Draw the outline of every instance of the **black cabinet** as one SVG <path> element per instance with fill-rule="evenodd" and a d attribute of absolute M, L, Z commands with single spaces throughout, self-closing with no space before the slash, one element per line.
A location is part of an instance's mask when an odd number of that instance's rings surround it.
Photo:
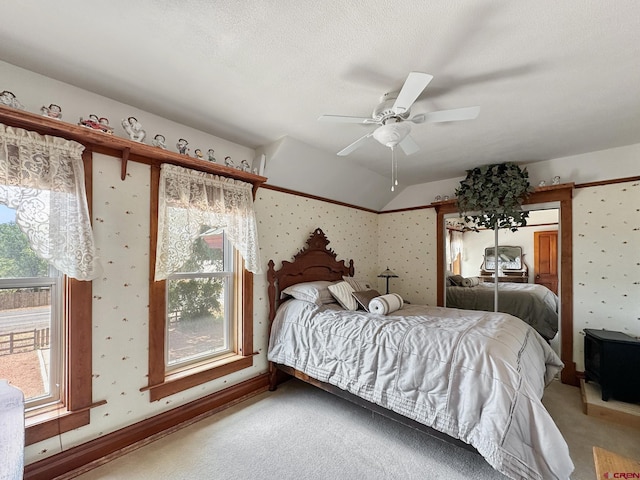
<path fill-rule="evenodd" d="M 606 330 L 584 329 L 585 334 L 584 345 L 585 381 L 593 380 L 600 385 L 602 392 L 602 400 L 607 401 L 610 397 L 627 402 L 640 402 L 640 341 L 624 333 Z"/>

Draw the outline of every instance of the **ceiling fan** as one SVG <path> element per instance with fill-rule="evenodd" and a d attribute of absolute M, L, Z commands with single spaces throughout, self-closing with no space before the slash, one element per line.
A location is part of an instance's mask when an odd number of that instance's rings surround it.
<path fill-rule="evenodd" d="M 421 72 L 410 72 L 399 92 L 393 92 L 383 95 L 379 103 L 373 111 L 371 117 L 361 117 L 334 115 L 323 115 L 319 117 L 318 121 L 367 124 L 378 125 L 376 129 L 361 137 L 337 153 L 338 156 L 347 156 L 362 145 L 371 137 L 392 150 L 392 192 L 397 184 L 397 165 L 395 161 L 394 148 L 398 145 L 407 156 L 419 151 L 419 147 L 410 135 L 411 129 L 411 124 L 434 123 L 475 119 L 478 115 L 480 110 L 479 106 L 438 111 L 427 113 L 420 113 L 410 117 L 413 103 L 432 80 L 434 76 Z"/>

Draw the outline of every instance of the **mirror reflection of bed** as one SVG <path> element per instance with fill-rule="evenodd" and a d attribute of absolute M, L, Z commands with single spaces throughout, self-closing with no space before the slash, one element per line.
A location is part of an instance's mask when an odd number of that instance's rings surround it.
<path fill-rule="evenodd" d="M 490 230 L 471 231 L 464 228 L 464 220 L 453 214 L 445 218 L 446 232 L 445 250 L 446 254 L 445 305 L 449 307 L 476 310 L 494 311 L 494 294 L 496 275 L 498 280 L 498 310 L 517 316 L 534 327 L 559 353 L 560 349 L 557 334 L 559 327 L 560 300 L 557 294 L 558 276 L 558 249 L 557 238 L 559 213 L 557 209 L 531 210 L 527 226 L 521 227 L 515 232 L 500 229 L 498 252 L 496 263 L 494 231 Z"/>

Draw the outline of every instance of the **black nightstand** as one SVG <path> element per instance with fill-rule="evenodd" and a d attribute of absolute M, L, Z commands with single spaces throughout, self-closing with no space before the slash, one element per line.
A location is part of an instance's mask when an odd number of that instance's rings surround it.
<path fill-rule="evenodd" d="M 611 397 L 622 401 L 634 403 L 640 401 L 640 341 L 624 333 L 606 330 L 584 329 L 585 334 L 584 345 L 585 381 L 592 380 L 600 384 L 602 392 L 602 400 L 607 401 Z"/>

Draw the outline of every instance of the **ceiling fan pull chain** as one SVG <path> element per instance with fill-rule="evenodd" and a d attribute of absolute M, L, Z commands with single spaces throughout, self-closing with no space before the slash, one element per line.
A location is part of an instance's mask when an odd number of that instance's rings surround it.
<path fill-rule="evenodd" d="M 398 179 L 397 172 L 397 157 L 396 159 L 394 154 L 394 185 L 397 186 L 398 184 L 398 182 L 397 177 Z"/>
<path fill-rule="evenodd" d="M 390 146 L 392 154 L 391 159 L 391 177 L 392 183 L 391 190 L 393 193 L 395 189 L 395 185 L 398 183 L 395 180 L 396 170 L 395 165 L 396 167 L 395 156 L 395 151 L 393 146 Z"/>

